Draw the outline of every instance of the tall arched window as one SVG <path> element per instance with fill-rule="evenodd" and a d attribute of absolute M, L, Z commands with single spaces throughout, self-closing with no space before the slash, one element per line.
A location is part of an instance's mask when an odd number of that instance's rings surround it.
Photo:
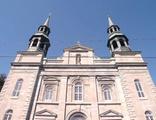
<path fill-rule="evenodd" d="M 44 32 L 45 28 L 46 27 L 40 27 L 39 31 L 42 32 Z"/>
<path fill-rule="evenodd" d="M 116 49 L 118 46 L 116 41 L 113 41 L 112 44 L 114 49 Z"/>
<path fill-rule="evenodd" d="M 15 87 L 13 91 L 12 96 L 19 96 L 22 84 L 23 80 L 24 79 L 20 79 L 18 80 L 17 81 Z"/>
<path fill-rule="evenodd" d="M 32 46 L 34 47 L 37 46 L 38 43 L 38 39 L 34 39 Z"/>
<path fill-rule="evenodd" d="M 86 117 L 83 113 L 79 112 L 78 113 L 74 113 L 69 119 L 70 120 L 86 120 Z"/>
<path fill-rule="evenodd" d="M 81 64 L 81 55 L 80 54 L 76 54 L 76 64 Z"/>
<path fill-rule="evenodd" d="M 111 100 L 112 99 L 111 96 L 111 91 L 110 87 L 103 87 L 102 92 L 103 92 L 103 96 L 104 100 Z"/>
<path fill-rule="evenodd" d="M 114 32 L 113 31 L 112 27 L 111 29 L 110 27 L 110 33 Z"/>
<path fill-rule="evenodd" d="M 81 82 L 77 82 L 76 84 L 75 82 L 74 89 L 74 99 L 77 100 L 82 100 L 83 92 L 82 88 L 83 90 L 82 83 Z"/>
<path fill-rule="evenodd" d="M 48 101 L 52 100 L 52 85 L 46 85 L 45 87 L 44 94 L 44 98 L 43 96 L 44 101 Z"/>
<path fill-rule="evenodd" d="M 121 38 L 119 41 L 121 46 L 125 46 L 125 44 L 123 40 Z"/>
<path fill-rule="evenodd" d="M 154 120 L 152 114 L 152 112 L 151 111 L 147 111 L 145 112 L 146 120 Z"/>
<path fill-rule="evenodd" d="M 13 110 L 9 109 L 11 110 L 7 110 L 4 116 L 3 120 L 11 120 L 12 116 Z"/>
<path fill-rule="evenodd" d="M 139 80 L 134 80 L 136 89 L 138 93 L 139 98 L 140 97 L 144 97 L 143 89 L 142 88 Z"/>

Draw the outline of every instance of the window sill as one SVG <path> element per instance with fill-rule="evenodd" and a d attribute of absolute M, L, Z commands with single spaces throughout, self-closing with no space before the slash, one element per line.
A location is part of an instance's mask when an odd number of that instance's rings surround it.
<path fill-rule="evenodd" d="M 66 102 L 66 105 L 91 105 L 91 103 L 89 102 L 76 101 L 72 102 Z"/>
<path fill-rule="evenodd" d="M 20 97 L 18 96 L 11 96 L 11 99 L 18 99 Z"/>
<path fill-rule="evenodd" d="M 145 97 L 140 97 L 139 100 L 149 100 Z"/>
<path fill-rule="evenodd" d="M 98 105 L 121 105 L 121 103 L 117 102 L 99 102 Z"/>
<path fill-rule="evenodd" d="M 59 103 L 57 102 L 43 101 L 38 101 L 37 104 L 46 104 L 55 105 L 59 105 Z"/>

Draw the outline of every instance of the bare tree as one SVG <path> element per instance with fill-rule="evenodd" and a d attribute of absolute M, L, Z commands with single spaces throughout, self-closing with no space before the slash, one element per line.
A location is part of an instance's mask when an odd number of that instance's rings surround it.
<path fill-rule="evenodd" d="M 0 74 L 0 92 L 2 88 L 5 80 L 6 79 L 6 75 L 4 74 Z"/>

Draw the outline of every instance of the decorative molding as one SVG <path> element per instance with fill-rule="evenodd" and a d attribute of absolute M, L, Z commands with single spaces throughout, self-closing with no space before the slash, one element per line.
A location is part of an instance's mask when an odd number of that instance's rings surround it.
<path fill-rule="evenodd" d="M 109 65 L 103 65 L 99 64 L 98 66 L 98 64 L 92 65 L 84 65 L 80 64 L 82 65 L 77 65 L 73 64 L 73 65 L 68 64 L 60 65 L 53 65 L 47 64 L 49 65 L 43 65 L 44 68 L 57 68 L 62 69 L 60 68 L 65 69 L 72 69 L 70 68 L 75 69 L 73 68 L 80 69 L 97 69 L 95 68 L 100 69 L 115 69 L 118 68 L 114 65 L 113 64 Z"/>
<path fill-rule="evenodd" d="M 115 51 L 113 52 L 112 53 L 112 57 L 116 56 L 114 55 L 117 54 L 128 56 L 131 55 L 141 54 L 141 51 Z"/>
<path fill-rule="evenodd" d="M 106 111 L 100 114 L 100 117 L 116 117 L 123 118 L 123 115 L 120 113 L 113 110 L 109 110 L 107 111 Z"/>
<path fill-rule="evenodd" d="M 17 54 L 26 55 L 37 55 L 35 54 L 39 55 L 37 54 L 43 54 L 43 52 L 37 51 L 17 51 Z"/>
<path fill-rule="evenodd" d="M 121 83 L 124 95 L 127 108 L 128 113 L 131 120 L 132 120 L 136 119 L 136 115 L 135 110 L 133 103 L 131 94 L 126 93 L 130 91 L 130 90 L 128 86 L 128 84 L 126 80 L 124 78 L 122 81 L 121 79 Z"/>
<path fill-rule="evenodd" d="M 98 105 L 121 105 L 121 103 L 117 102 L 99 102 Z"/>
<path fill-rule="evenodd" d="M 75 45 L 70 48 L 65 48 L 64 51 L 77 52 L 85 52 L 92 51 L 94 50 L 90 48 L 82 45 L 81 44 L 77 44 Z"/>
<path fill-rule="evenodd" d="M 66 102 L 66 105 L 91 105 L 92 103 L 87 102 L 83 102 L 79 101 L 80 102 Z"/>
<path fill-rule="evenodd" d="M 57 102 L 48 102 L 42 101 L 38 101 L 37 104 L 42 104 L 46 105 L 44 104 L 49 105 L 59 105 L 59 103 Z"/>
<path fill-rule="evenodd" d="M 96 77 L 98 81 L 116 81 L 114 79 L 115 75 L 100 75 L 102 76 L 98 75 Z"/>
<path fill-rule="evenodd" d="M 34 66 L 32 67 L 37 66 L 41 66 L 42 65 L 41 62 L 11 62 L 11 66 L 32 66 L 30 67 Z"/>
<path fill-rule="evenodd" d="M 147 63 L 143 62 L 118 62 L 115 64 L 119 67 L 130 67 L 128 66 L 132 67 L 133 66 L 134 67 L 138 67 L 147 66 Z"/>
<path fill-rule="evenodd" d="M 55 117 L 56 119 L 57 115 L 57 114 L 50 111 L 46 109 L 39 111 L 35 113 L 35 116 L 42 116 L 51 117 Z"/>
<path fill-rule="evenodd" d="M 81 109 L 74 109 L 72 110 L 66 115 L 65 120 L 69 120 L 70 118 L 73 114 L 77 114 L 77 113 L 82 115 L 86 117 L 84 118 L 87 118 L 87 112 L 83 109 L 79 108 Z"/>
<path fill-rule="evenodd" d="M 60 78 L 59 80 L 56 76 L 44 75 L 43 76 L 43 80 L 46 81 L 55 81 L 60 82 Z"/>
<path fill-rule="evenodd" d="M 12 96 L 9 98 L 17 100 L 18 98 L 19 100 L 19 96 Z"/>
<path fill-rule="evenodd" d="M 145 97 L 139 97 L 139 100 L 143 101 L 144 100 L 149 100 Z"/>

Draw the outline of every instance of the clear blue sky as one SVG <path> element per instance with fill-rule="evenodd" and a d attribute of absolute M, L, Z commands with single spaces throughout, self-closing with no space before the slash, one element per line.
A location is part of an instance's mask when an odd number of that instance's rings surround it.
<path fill-rule="evenodd" d="M 94 49 L 97 56 L 105 57 L 110 55 L 110 54 L 106 45 L 108 37 L 106 31 L 108 26 L 107 17 L 111 16 L 114 22 L 120 26 L 122 32 L 129 38 L 130 46 L 132 50 L 141 51 L 145 61 L 148 62 L 148 67 L 153 78 L 156 82 L 156 77 L 155 73 L 156 67 L 156 46 L 155 48 L 156 40 L 156 13 L 155 15 L 156 7 L 156 0 L 149 0 L 151 1 L 143 0 L 142 1 L 136 0 L 1 0 L 0 3 L 0 68 L 0 73 L 8 73 L 10 66 L 10 62 L 14 60 L 17 51 L 22 51 L 27 49 L 28 45 L 28 41 L 31 35 L 35 33 L 39 25 L 43 23 L 50 12 L 52 13 L 52 19 L 50 24 L 51 32 L 50 36 L 51 46 L 48 53 L 48 56 L 61 56 L 64 48 L 71 46 L 78 41 Z"/>

